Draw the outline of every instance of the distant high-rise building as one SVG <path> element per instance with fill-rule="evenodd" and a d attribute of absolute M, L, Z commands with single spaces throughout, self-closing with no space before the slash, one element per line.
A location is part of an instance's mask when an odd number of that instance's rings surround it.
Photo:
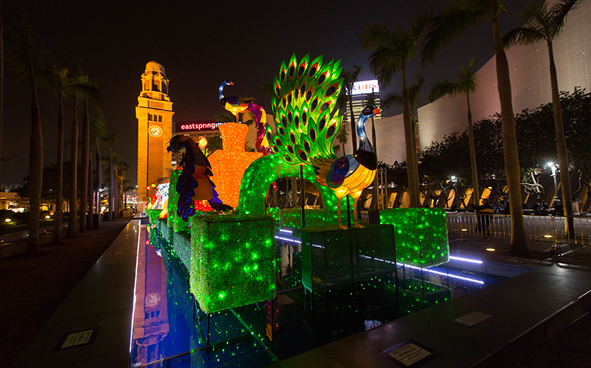
<path fill-rule="evenodd" d="M 353 88 L 352 93 L 353 111 L 355 119 L 358 119 L 360 113 L 366 105 L 367 103 L 368 96 L 372 94 L 372 91 L 375 95 L 375 105 L 381 108 L 380 104 L 379 89 L 379 85 L 377 80 L 367 80 L 365 81 L 361 81 L 355 82 Z M 350 122 L 350 108 L 348 104 L 344 112 L 343 110 L 344 121 Z M 374 116 L 375 119 L 381 119 L 381 113 L 379 113 Z"/>
<path fill-rule="evenodd" d="M 137 168 L 138 202 L 142 201 L 145 203 L 151 195 L 155 193 L 155 185 L 169 179 L 171 171 L 171 155 L 166 151 L 172 135 L 172 119 L 173 115 L 172 104 L 168 95 L 169 80 L 166 78 L 164 66 L 154 61 L 149 61 L 146 66 L 145 71 L 142 75 L 142 91 L 138 98 L 138 105 L 136 109 L 136 117 L 138 121 L 138 164 Z"/>

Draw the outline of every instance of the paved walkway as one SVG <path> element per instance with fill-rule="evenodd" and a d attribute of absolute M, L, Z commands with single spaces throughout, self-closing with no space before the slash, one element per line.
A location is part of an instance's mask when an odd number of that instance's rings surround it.
<path fill-rule="evenodd" d="M 11 312 L 3 325 L 9 327 L 2 338 L 13 338 L 2 343 L 2 348 L 7 347 L 14 349 L 3 353 L 1 366 L 28 367 L 126 367 L 128 362 L 129 342 L 137 241 L 140 221 L 131 221 L 127 218 L 104 224 L 100 230 L 90 231 L 75 239 L 66 239 L 62 245 L 42 245 L 39 257 L 30 258 L 19 256 L 18 249 L 24 244 L 15 244 L 10 252 L 17 253 L 1 260 L 0 268 L 6 276 L 15 271 L 12 288 L 8 279 L 2 280 L 2 304 L 11 299 L 20 309 L 14 310 L 10 304 L 2 306 Z M 97 336 L 92 344 L 60 350 L 63 338 L 69 333 L 99 327 Z M 23 344 L 11 340 L 26 337 L 30 340 Z M 42 318 L 43 322 L 38 328 L 36 321 Z M 21 353 L 15 358 L 13 350 Z M 38 333 L 30 335 L 29 329 Z"/>
<path fill-rule="evenodd" d="M 549 252 L 550 243 L 530 242 L 531 254 L 527 257 L 516 257 L 510 254 L 507 240 L 476 237 L 470 237 L 460 241 L 451 238 L 450 243 L 453 254 L 468 256 L 486 261 L 521 265 L 534 270 L 467 295 L 404 317 L 377 328 L 332 343 L 277 363 L 276 367 L 395 367 L 392 360 L 380 354 L 383 350 L 410 339 L 431 350 L 436 358 L 420 367 L 452 367 L 456 368 L 476 366 L 489 367 L 584 367 L 583 363 L 591 350 L 590 331 L 580 327 L 589 325 L 585 312 L 591 310 L 591 266 L 589 247 L 578 247 L 560 257 L 552 257 Z M 48 367 L 124 367 L 128 365 L 135 259 L 140 221 L 132 221 L 116 239 L 16 360 L 15 367 L 43 366 Z M 98 327 L 98 331 L 89 333 L 90 344 L 63 349 L 65 338 L 71 333 L 90 330 Z M 488 314 L 490 318 L 471 327 L 463 326 L 452 321 L 473 311 Z M 567 346 L 580 346 L 579 350 L 567 349 L 561 343 L 566 332 L 574 340 Z M 551 365 L 558 362 L 572 362 L 572 365 Z M 579 331 L 574 335 L 564 328 L 568 328 Z M 569 328 L 569 323 L 584 316 Z M 524 353 L 537 354 L 533 359 Z M 493 253 L 485 248 L 495 248 Z"/>

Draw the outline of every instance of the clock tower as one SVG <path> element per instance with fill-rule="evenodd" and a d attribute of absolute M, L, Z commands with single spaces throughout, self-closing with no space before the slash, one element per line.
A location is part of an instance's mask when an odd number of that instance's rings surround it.
<path fill-rule="evenodd" d="M 150 196 L 155 193 L 156 188 L 152 186 L 163 182 L 170 178 L 171 170 L 171 155 L 166 151 L 172 135 L 172 118 L 174 113 L 168 93 L 169 81 L 166 77 L 164 67 L 157 62 L 151 61 L 146 64 L 145 72 L 141 75 L 142 85 L 142 91 L 138 98 L 138 105 L 136 109 L 136 117 L 138 121 L 138 134 L 137 191 L 138 201 L 146 204 Z"/>

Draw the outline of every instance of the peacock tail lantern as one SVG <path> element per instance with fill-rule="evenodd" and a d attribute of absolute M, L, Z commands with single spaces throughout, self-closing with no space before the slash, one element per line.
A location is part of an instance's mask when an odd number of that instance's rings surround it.
<path fill-rule="evenodd" d="M 274 77 L 272 106 L 276 128 L 274 134 L 271 128 L 267 126 L 267 139 L 275 153 L 281 155 L 289 165 L 309 165 L 314 168 L 318 183 L 330 187 L 338 198 L 337 207 L 340 228 L 344 228 L 341 219 L 341 199 L 350 194 L 354 201 L 355 227 L 362 227 L 358 221 L 356 207 L 363 190 L 372 183 L 376 172 L 376 156 L 365 131 L 365 124 L 368 119 L 378 113 L 379 109 L 372 105 L 364 107 L 356 126 L 359 143 L 359 149 L 352 154 L 338 157 L 334 154 L 332 142 L 342 123 L 342 117 L 336 107 L 336 100 L 342 88 L 343 80 L 340 76 L 342 71 L 340 60 L 324 63 L 322 55 L 311 61 L 309 55 L 304 56 L 299 62 L 294 54 L 288 63 L 282 62 L 278 76 Z"/>

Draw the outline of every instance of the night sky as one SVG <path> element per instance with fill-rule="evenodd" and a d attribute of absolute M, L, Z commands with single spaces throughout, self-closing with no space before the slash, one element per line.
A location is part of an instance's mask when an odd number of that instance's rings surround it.
<path fill-rule="evenodd" d="M 341 59 L 345 69 L 357 64 L 363 67 L 363 79 L 375 79 L 368 67 L 369 51 L 363 51 L 357 40 L 365 24 L 386 24 L 406 28 L 411 19 L 430 7 L 443 5 L 448 1 L 430 0 L 246 1 L 153 1 L 10 0 L 3 6 L 24 13 L 38 34 L 38 45 L 48 51 L 57 66 L 73 69 L 78 63 L 103 91 L 105 100 L 103 107 L 108 132 L 115 131 L 121 138 L 116 150 L 131 167 L 126 176 L 134 186 L 136 181 L 137 131 L 135 108 L 141 88 L 140 77 L 148 61 L 155 60 L 162 64 L 170 81 L 169 95 L 173 103 L 174 121 L 213 120 L 214 115 L 225 111 L 218 102 L 218 87 L 223 80 L 232 79 L 236 86 L 227 88 L 226 94 L 256 98 L 270 107 L 270 97 L 261 92 L 260 86 L 272 82 L 282 60 L 288 59 L 294 52 L 299 58 L 309 52 L 313 58 L 323 53 L 325 60 Z M 30 90 L 27 81 L 16 83 L 14 72 L 7 61 L 6 65 L 3 145 L 2 157 L 13 157 L 0 168 L 0 184 L 17 186 L 28 172 L 28 158 L 30 127 Z M 411 81 L 417 73 L 423 75 L 425 80 L 420 106 L 427 103 L 428 89 L 441 78 L 455 79 L 460 66 L 466 66 L 470 58 L 475 57 L 475 68 L 479 68 L 494 55 L 492 33 L 489 23 L 483 22 L 445 48 L 437 57 L 435 65 L 423 68 L 418 57 L 409 61 L 407 76 Z M 55 162 L 56 152 L 57 98 L 41 88 L 39 94 L 44 139 L 45 165 Z M 518 26 L 515 13 L 532 0 L 506 0 L 508 13 L 501 16 L 502 33 Z M 66 131 L 65 138 L 67 143 L 72 120 L 72 102 L 68 99 L 65 106 Z M 399 91 L 401 80 L 397 74 L 388 89 L 382 90 L 381 94 Z M 385 111 L 385 116 L 400 114 L 402 109 L 395 107 Z M 65 147 L 65 160 L 69 160 L 69 147 Z M 92 103 L 91 114 L 96 111 Z"/>

